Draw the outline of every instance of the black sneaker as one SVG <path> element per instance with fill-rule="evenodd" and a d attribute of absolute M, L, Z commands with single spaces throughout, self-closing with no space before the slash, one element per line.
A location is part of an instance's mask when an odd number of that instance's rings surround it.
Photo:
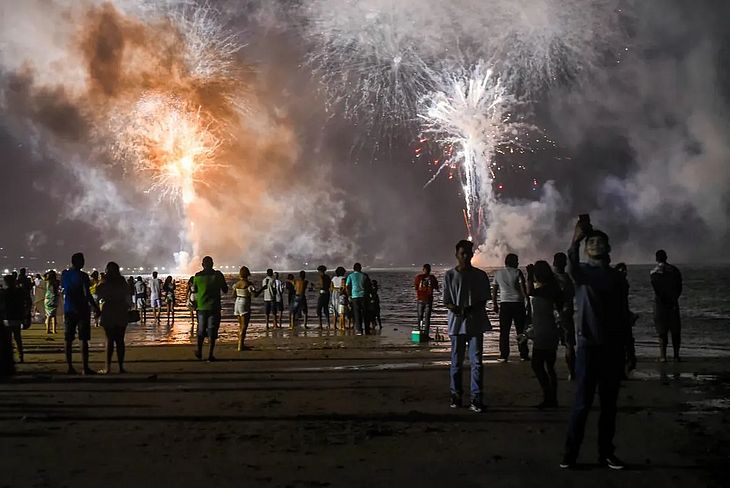
<path fill-rule="evenodd" d="M 462 406 L 461 399 L 458 395 L 451 395 L 450 409 L 451 408 L 459 408 Z"/>
<path fill-rule="evenodd" d="M 469 410 L 475 413 L 482 413 L 484 410 L 484 406 L 480 403 L 476 402 L 472 402 L 469 408 Z"/>
<path fill-rule="evenodd" d="M 621 460 L 614 455 L 609 455 L 611 456 L 600 457 L 599 462 L 601 465 L 609 467 L 611 469 L 618 470 L 622 470 L 626 468 L 626 464 Z"/>
<path fill-rule="evenodd" d="M 575 457 L 571 455 L 567 454 L 565 454 L 562 459 L 562 460 L 558 466 L 562 469 L 572 469 L 575 467 L 576 461 Z"/>

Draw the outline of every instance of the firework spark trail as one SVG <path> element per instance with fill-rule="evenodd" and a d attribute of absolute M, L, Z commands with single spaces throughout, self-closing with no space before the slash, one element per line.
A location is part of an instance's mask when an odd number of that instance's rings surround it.
<path fill-rule="evenodd" d="M 453 159 L 446 162 L 441 166 L 457 163 L 461 177 L 465 201 L 467 226 L 470 231 L 470 238 L 481 244 L 486 238 L 485 219 L 489 220 L 490 211 L 495 199 L 492 187 L 493 173 L 493 156 L 500 144 L 519 144 L 519 133 L 526 128 L 526 124 L 513 120 L 510 112 L 518 103 L 489 67 L 484 63 L 479 63 L 471 70 L 463 70 L 460 74 L 444 74 L 441 90 L 424 97 L 419 117 L 423 121 L 425 133 L 434 134 L 438 142 L 458 148 Z"/>

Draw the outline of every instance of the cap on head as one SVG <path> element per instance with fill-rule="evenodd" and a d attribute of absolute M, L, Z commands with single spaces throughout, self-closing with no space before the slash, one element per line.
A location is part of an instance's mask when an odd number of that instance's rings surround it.
<path fill-rule="evenodd" d="M 664 263 L 667 261 L 668 257 L 666 251 L 662 249 L 661 249 L 655 252 L 655 254 L 656 262 L 660 263 Z"/>
<path fill-rule="evenodd" d="M 208 256 L 205 256 L 202 260 L 202 264 L 203 268 L 208 269 L 213 268 L 214 263 L 212 257 Z"/>
<path fill-rule="evenodd" d="M 72 266 L 79 269 L 83 268 L 83 267 L 85 263 L 85 259 L 83 253 L 79 252 L 72 255 L 71 260 Z"/>
<path fill-rule="evenodd" d="M 509 253 L 505 258 L 505 266 L 515 268 L 517 268 L 519 264 L 519 260 L 517 255 L 513 253 Z"/>

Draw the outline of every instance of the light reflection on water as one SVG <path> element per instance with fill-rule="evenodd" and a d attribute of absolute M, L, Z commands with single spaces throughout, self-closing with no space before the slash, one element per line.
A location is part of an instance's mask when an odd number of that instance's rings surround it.
<path fill-rule="evenodd" d="M 686 356 L 730 356 L 730 298 L 713 291 L 717 284 L 730 281 L 730 266 L 695 267 L 682 267 L 685 283 L 685 295 L 682 300 L 683 314 L 683 351 Z M 415 294 L 413 290 L 413 280 L 419 269 L 368 272 L 372 279 L 377 279 L 380 286 L 381 312 L 383 329 L 377 331 L 377 340 L 383 345 L 409 346 L 411 328 L 416 325 Z M 127 334 L 128 342 L 133 345 L 193 344 L 190 334 L 191 316 L 185 305 L 187 280 L 179 280 L 176 293 L 177 299 L 173 322 L 167 323 L 164 311 L 161 324 L 155 324 L 149 311 L 146 323 L 130 324 Z M 266 330 L 262 296 L 254 299 L 252 310 L 252 321 L 246 341 L 265 337 L 281 339 L 282 346 L 287 346 L 287 339 L 294 337 L 307 337 L 309 347 L 345 347 L 344 337 L 354 335 L 354 331 L 319 330 L 315 314 L 316 294 L 312 290 L 308 294 L 310 318 L 308 331 L 301 327 L 293 331 L 286 327 Z M 639 356 L 656 356 L 656 341 L 651 318 L 652 293 L 648 278 L 651 266 L 630 266 L 629 273 L 631 288 L 631 306 L 641 317 L 634 330 Z M 233 313 L 233 300 L 230 294 L 224 297 L 220 340 L 228 343 L 237 341 L 238 326 Z M 432 319 L 432 329 L 437 329 L 445 336 L 446 310 L 441 304 L 441 295 L 436 295 Z M 489 312 L 494 330 L 485 335 L 485 349 L 488 354 L 496 354 L 498 347 L 498 318 Z M 439 350 L 448 350 L 448 342 L 427 346 Z M 433 270 L 441 283 L 445 270 Z M 264 275 L 254 274 L 254 281 L 259 285 Z M 316 280 L 316 273 L 307 273 L 310 281 Z M 234 275 L 226 275 L 230 284 L 236 280 Z M 513 331 L 512 348 L 516 349 Z M 284 322 L 289 321 L 285 311 Z M 419 348 L 425 345 L 412 345 Z"/>

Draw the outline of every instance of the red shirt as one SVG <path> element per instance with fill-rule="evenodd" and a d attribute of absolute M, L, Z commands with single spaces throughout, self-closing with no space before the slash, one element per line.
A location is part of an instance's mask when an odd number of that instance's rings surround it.
<path fill-rule="evenodd" d="M 438 281 L 434 275 L 420 274 L 416 276 L 414 284 L 418 301 L 427 302 L 433 300 L 433 291 L 439 289 Z"/>

